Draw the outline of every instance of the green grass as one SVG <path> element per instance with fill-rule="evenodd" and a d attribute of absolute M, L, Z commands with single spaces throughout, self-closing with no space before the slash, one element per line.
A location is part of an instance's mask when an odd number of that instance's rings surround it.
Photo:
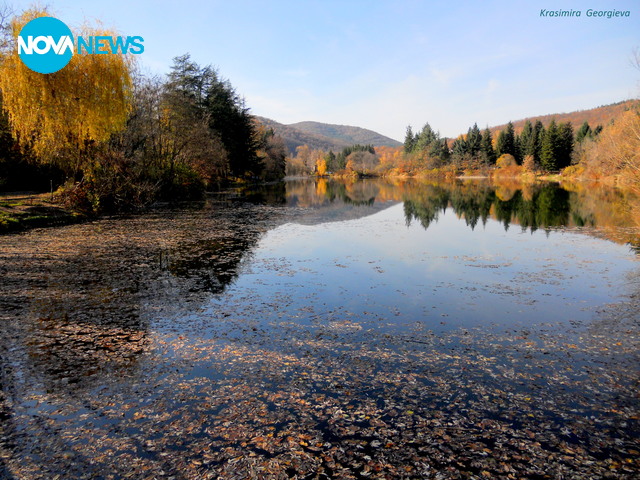
<path fill-rule="evenodd" d="M 53 226 L 75 223 L 82 221 L 85 217 L 76 213 L 70 213 L 62 215 L 31 215 L 27 213 L 17 214 L 13 214 L 5 212 L 0 212 L 0 234 L 18 231 L 33 228 Z"/>

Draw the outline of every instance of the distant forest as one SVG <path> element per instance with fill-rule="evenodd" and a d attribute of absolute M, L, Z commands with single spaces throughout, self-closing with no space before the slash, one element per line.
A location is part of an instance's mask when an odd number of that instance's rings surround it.
<path fill-rule="evenodd" d="M 575 178 L 612 179 L 616 184 L 637 187 L 640 183 L 640 108 L 637 101 L 627 101 L 591 110 L 556 115 L 565 121 L 557 121 L 554 115 L 508 123 L 500 129 L 485 128 L 481 131 L 476 123 L 464 134 L 454 139 L 443 137 L 428 123 L 415 133 L 411 126 L 407 127 L 404 143 L 401 147 L 354 145 L 335 152 L 301 146 L 297 148 L 296 155 L 288 160 L 287 173 L 293 175 L 309 174 L 334 175 L 428 176 L 453 177 L 464 175 L 536 176 L 558 173 Z M 593 124 L 585 120 L 576 127 L 570 119 L 598 118 L 606 123 Z"/>

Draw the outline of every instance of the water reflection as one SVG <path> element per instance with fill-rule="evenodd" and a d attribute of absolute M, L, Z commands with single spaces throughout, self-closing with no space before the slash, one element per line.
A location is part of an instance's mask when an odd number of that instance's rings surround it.
<path fill-rule="evenodd" d="M 485 226 L 490 218 L 502 223 L 506 230 L 515 225 L 532 232 L 542 229 L 589 227 L 588 233 L 602 235 L 618 243 L 628 243 L 635 251 L 640 251 L 640 241 L 638 233 L 638 217 L 633 211 L 639 211 L 640 200 L 632 193 L 600 186 L 568 185 L 562 186 L 556 183 L 525 184 L 512 180 L 498 182 L 480 181 L 458 181 L 442 183 L 413 180 L 368 179 L 356 181 L 325 179 L 287 181 L 286 198 L 287 205 L 307 208 L 312 210 L 297 221 L 307 224 L 310 213 L 316 219 L 314 223 L 352 219 L 370 215 L 402 201 L 407 225 L 415 221 L 426 229 L 450 207 L 473 230 L 479 225 Z"/>
<path fill-rule="evenodd" d="M 638 229 L 630 209 L 635 197 L 620 191 L 543 185 L 371 180 L 355 182 L 312 179 L 224 194 L 194 208 L 154 211 L 144 215 L 0 237 L 0 478 L 99 478 L 108 470 L 116 477 L 231 478 L 254 468 L 274 468 L 273 478 L 318 476 L 318 466 L 341 463 L 350 476 L 360 476 L 363 454 L 378 460 L 385 478 L 405 476 L 408 459 L 464 458 L 481 435 L 486 436 L 485 456 L 465 460 L 479 472 L 494 467 L 476 462 L 500 457 L 529 477 L 520 446 L 553 464 L 561 452 L 575 455 L 567 465 L 584 465 L 587 457 L 601 462 L 600 473 L 633 457 L 619 450 L 620 444 L 636 447 L 637 337 L 637 265 L 625 247 L 585 235 L 604 236 L 620 243 L 637 243 Z M 564 449 L 569 430 L 589 456 Z M 497 445 L 496 436 L 514 442 Z M 427 456 L 416 448 L 431 445 Z"/>
<path fill-rule="evenodd" d="M 140 362 L 150 351 L 149 330 L 157 317 L 196 308 L 209 295 L 220 293 L 237 278 L 241 261 L 255 245 L 276 211 L 260 207 L 260 213 L 251 214 L 257 207 L 221 199 L 215 202 L 177 210 L 161 210 L 139 217 L 110 219 L 97 222 L 2 237 L 1 265 L 4 276 L 0 285 L 0 352 L 13 352 L 5 363 L 0 381 L 1 390 L 8 393 L 19 377 L 39 382 L 45 390 L 62 394 L 91 389 L 96 383 L 138 376 Z"/>
<path fill-rule="evenodd" d="M 541 228 L 561 227 L 571 225 L 570 217 L 571 209 L 569 192 L 554 184 L 543 184 L 535 186 L 530 186 L 525 190 L 518 189 L 505 192 L 499 188 L 493 188 L 487 185 L 453 185 L 448 188 L 441 186 L 428 186 L 420 194 L 405 200 L 404 205 L 407 224 L 411 224 L 412 220 L 418 220 L 424 228 L 428 228 L 431 223 L 438 220 L 438 214 L 451 207 L 458 216 L 463 218 L 468 226 L 474 229 L 480 221 L 484 226 L 489 218 L 493 218 L 503 224 L 506 230 L 513 223 L 520 225 L 523 230 L 529 229 L 533 232 Z M 585 226 L 589 221 L 575 212 L 571 219 L 578 226 Z"/>
<path fill-rule="evenodd" d="M 0 294 L 1 346 L 6 353 L 16 348 L 13 338 L 25 349 L 32 378 L 37 378 L 49 389 L 59 388 L 62 381 L 71 391 L 91 383 L 96 375 L 135 375 L 138 361 L 148 350 L 148 330 L 158 315 L 167 318 L 206 303 L 208 296 L 222 294 L 238 277 L 242 266 L 268 229 L 286 221 L 309 226 L 360 219 L 379 213 L 401 203 L 407 227 L 416 224 L 431 230 L 450 210 L 472 230 L 486 226 L 491 219 L 501 223 L 506 231 L 514 225 L 529 231 L 569 228 L 630 245 L 640 253 L 637 217 L 631 213 L 636 197 L 629 193 L 610 189 L 578 186 L 563 188 L 556 184 L 523 185 L 518 183 L 458 182 L 442 184 L 419 181 L 304 179 L 255 188 L 216 197 L 213 202 L 126 219 L 115 219 L 16 236 L 3 236 L 2 263 L 3 282 Z M 345 241 L 337 237 L 331 245 L 321 247 L 335 255 L 350 255 L 337 247 Z M 2 387 L 6 392 L 12 382 L 5 376 Z M 380 299 L 388 295 L 387 289 L 381 287 Z M 296 244 L 297 232 L 293 233 L 291 250 Z M 340 275 L 355 275 L 356 267 Z M 365 250 L 367 241 L 357 240 Z M 298 301 L 304 304 L 304 291 Z"/>

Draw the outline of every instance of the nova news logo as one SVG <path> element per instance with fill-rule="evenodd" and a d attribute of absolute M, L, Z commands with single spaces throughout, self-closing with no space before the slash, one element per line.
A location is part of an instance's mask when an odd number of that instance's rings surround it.
<path fill-rule="evenodd" d="M 130 36 L 126 37 L 118 36 L 78 36 L 75 40 L 71 31 L 65 23 L 53 17 L 39 17 L 27 23 L 20 32 L 18 38 L 18 54 L 22 61 L 27 67 L 36 72 L 46 74 L 57 72 L 68 64 L 74 53 L 81 54 L 114 54 L 123 53 L 140 54 L 144 52 L 143 38 L 139 36 Z"/>

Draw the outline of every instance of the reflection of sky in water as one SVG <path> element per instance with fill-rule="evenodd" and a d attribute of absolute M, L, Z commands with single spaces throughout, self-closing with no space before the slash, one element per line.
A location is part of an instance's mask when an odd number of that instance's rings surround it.
<path fill-rule="evenodd" d="M 502 224 L 491 219 L 472 230 L 449 209 L 426 230 L 415 221 L 407 226 L 401 203 L 373 215 L 355 220 L 314 225 L 287 224 L 268 232 L 261 241 L 245 271 L 228 291 L 214 300 L 213 310 L 224 309 L 242 299 L 252 298 L 252 309 L 244 314 L 267 322 L 275 317 L 292 317 L 302 323 L 318 315 L 333 320 L 346 319 L 366 327 L 401 328 L 423 321 L 426 328 L 471 327 L 491 324 L 516 325 L 545 322 L 584 321 L 592 318 L 594 308 L 615 300 L 624 293 L 627 274 L 638 267 L 628 247 L 569 231 L 524 231 L 515 224 L 507 232 Z"/>

